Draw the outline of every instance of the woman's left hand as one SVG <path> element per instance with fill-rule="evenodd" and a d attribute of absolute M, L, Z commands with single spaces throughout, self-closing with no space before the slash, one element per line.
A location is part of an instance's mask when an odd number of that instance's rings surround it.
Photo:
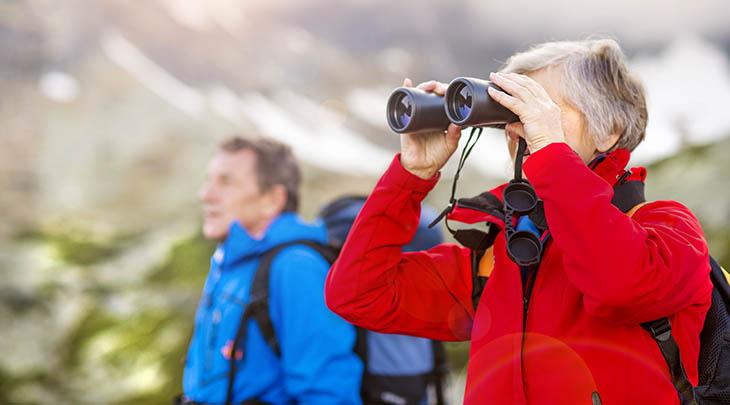
<path fill-rule="evenodd" d="M 560 107 L 552 100 L 542 85 L 526 75 L 511 73 L 491 73 L 489 79 L 505 91 L 500 91 L 492 87 L 488 88 L 489 95 L 495 100 L 516 114 L 524 126 L 525 137 L 530 153 L 534 153 L 552 143 L 559 142 L 565 142 L 565 136 L 562 128 L 561 113 Z"/>

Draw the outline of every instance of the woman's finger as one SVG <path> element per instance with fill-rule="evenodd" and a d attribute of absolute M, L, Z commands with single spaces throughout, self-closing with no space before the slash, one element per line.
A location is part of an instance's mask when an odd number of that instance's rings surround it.
<path fill-rule="evenodd" d="M 509 73 L 505 75 L 512 80 L 520 84 L 530 91 L 535 97 L 541 98 L 545 97 L 550 98 L 543 86 L 542 86 L 536 81 L 530 77 L 526 75 L 513 73 Z"/>
<path fill-rule="evenodd" d="M 525 102 L 534 97 L 530 91 L 528 91 L 525 87 L 506 76 L 506 75 L 498 73 L 490 73 L 490 79 L 507 93 L 513 97 L 521 100 Z"/>
<path fill-rule="evenodd" d="M 433 91 L 436 86 L 437 82 L 433 80 L 425 82 L 419 84 L 416 88 L 429 92 Z"/>
<path fill-rule="evenodd" d="M 413 85 L 411 79 L 407 78 L 405 78 L 403 82 L 403 87 L 413 87 Z"/>
<path fill-rule="evenodd" d="M 454 124 L 450 124 L 447 129 L 446 136 L 446 141 L 448 149 L 451 151 L 457 150 L 458 146 L 459 140 L 461 136 L 461 127 Z"/>
<path fill-rule="evenodd" d="M 525 75 L 513 73 L 506 73 L 502 74 L 508 78 L 508 79 L 513 81 L 523 87 L 529 92 L 532 97 L 540 97 L 540 93 L 535 89 L 533 85 L 536 82 L 529 77 Z"/>
<path fill-rule="evenodd" d="M 495 88 L 490 86 L 488 90 L 489 95 L 496 101 L 516 114 L 516 115 L 521 116 L 522 106 L 524 106 L 524 102 L 506 93 Z"/>
<path fill-rule="evenodd" d="M 439 82 L 436 82 L 436 85 L 433 91 L 435 93 L 441 96 L 444 96 L 447 88 L 448 86 L 447 84 Z"/>

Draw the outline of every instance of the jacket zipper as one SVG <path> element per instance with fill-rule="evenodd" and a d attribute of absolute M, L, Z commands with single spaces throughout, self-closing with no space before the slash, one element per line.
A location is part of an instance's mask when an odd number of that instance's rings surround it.
<path fill-rule="evenodd" d="M 530 299 L 537 275 L 538 268 L 537 266 L 533 269 L 527 269 L 527 280 L 523 289 L 523 308 L 522 331 L 521 339 L 520 360 L 520 366 L 523 388 L 526 392 L 526 382 L 524 366 L 524 354 L 526 335 L 527 318 L 528 316 Z"/>

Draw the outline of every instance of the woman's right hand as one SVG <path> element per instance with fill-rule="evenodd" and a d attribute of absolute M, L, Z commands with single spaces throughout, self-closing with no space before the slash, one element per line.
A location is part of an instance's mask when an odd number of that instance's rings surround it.
<path fill-rule="evenodd" d="M 458 147 L 459 139 L 461 135 L 461 128 L 451 123 L 447 130 L 430 133 L 409 134 L 405 133 L 400 135 L 401 145 L 401 165 L 409 172 L 423 179 L 430 179 L 443 167 Z M 444 96 L 448 84 L 433 81 L 429 81 L 417 85 L 418 89 Z M 411 79 L 404 79 L 403 87 L 413 87 Z"/>

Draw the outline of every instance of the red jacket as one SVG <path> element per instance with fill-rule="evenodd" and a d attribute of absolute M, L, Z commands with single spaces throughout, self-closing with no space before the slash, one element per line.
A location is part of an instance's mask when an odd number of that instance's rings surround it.
<path fill-rule="evenodd" d="M 416 233 L 421 202 L 439 179 L 422 180 L 406 171 L 396 157 L 376 186 L 359 215 L 338 260 L 328 275 L 325 293 L 327 305 L 344 318 L 360 326 L 382 332 L 408 334 L 449 341 L 471 340 L 465 399 L 466 404 L 592 404 L 597 392 L 604 405 L 647 404 L 671 404 L 679 402 L 666 364 L 655 341 L 638 324 L 669 315 L 689 380 L 696 385 L 699 336 L 711 298 L 707 245 L 698 221 L 687 208 L 674 201 L 657 201 L 644 206 L 630 218 L 611 204 L 613 185 L 628 161 L 628 152 L 614 153 L 592 172 L 566 143 L 554 143 L 528 157 L 523 169 L 544 204 L 545 214 L 552 234 L 535 279 L 524 330 L 522 284 L 519 268 L 506 256 L 505 239 L 501 232 L 494 244 L 495 265 L 475 313 L 472 301 L 472 278 L 469 250 L 455 244 L 442 244 L 427 251 L 404 253 L 400 250 Z M 644 169 L 633 169 L 633 176 L 644 177 Z"/>

